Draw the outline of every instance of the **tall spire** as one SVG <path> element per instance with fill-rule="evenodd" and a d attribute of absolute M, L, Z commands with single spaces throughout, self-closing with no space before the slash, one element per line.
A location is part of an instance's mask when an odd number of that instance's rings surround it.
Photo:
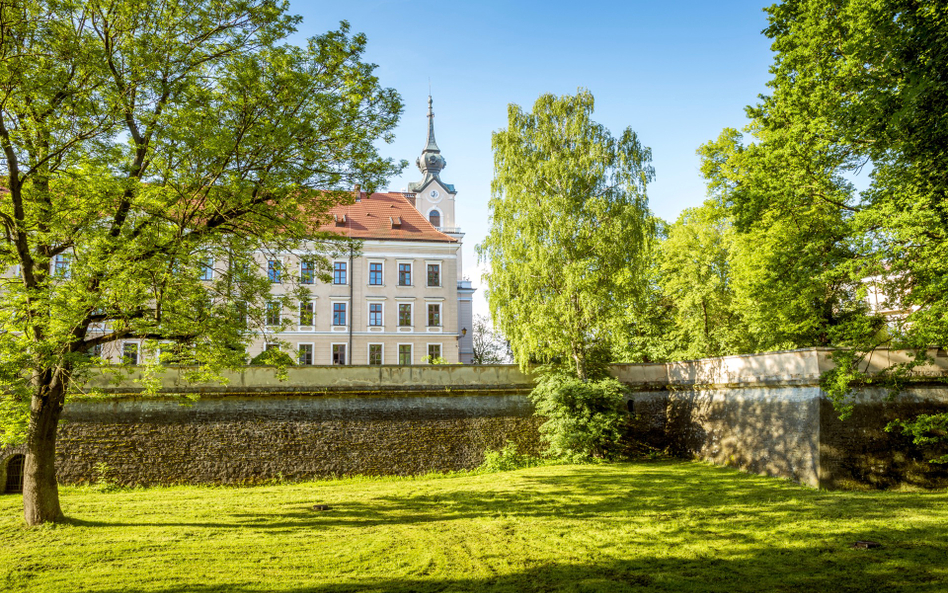
<path fill-rule="evenodd" d="M 420 171 L 425 174 L 426 178 L 430 175 L 434 177 L 438 177 L 439 173 L 446 165 L 445 159 L 441 156 L 441 152 L 436 142 L 434 128 L 434 122 L 433 103 L 431 95 L 428 96 L 428 127 L 427 144 L 421 155 L 417 159 L 416 163 Z"/>
<path fill-rule="evenodd" d="M 434 128 L 434 122 L 433 103 L 431 95 L 428 96 L 428 134 L 426 151 L 439 152 L 440 154 L 440 150 L 436 142 Z"/>

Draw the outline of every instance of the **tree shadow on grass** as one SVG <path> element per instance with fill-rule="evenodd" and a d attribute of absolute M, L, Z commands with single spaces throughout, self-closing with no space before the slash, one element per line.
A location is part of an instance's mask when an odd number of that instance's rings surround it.
<path fill-rule="evenodd" d="M 511 477 L 515 486 L 482 484 L 456 491 L 446 482 L 431 481 L 429 492 L 379 496 L 368 501 L 313 500 L 311 504 L 276 504 L 267 512 L 227 513 L 218 521 L 195 521 L 113 522 L 68 518 L 67 524 L 88 527 L 152 526 L 227 529 L 256 529 L 286 531 L 417 524 L 461 520 L 508 517 L 566 520 L 644 518 L 660 522 L 690 525 L 731 517 L 748 530 L 772 528 L 782 515 L 792 514 L 802 519 L 884 519 L 904 508 L 923 514 L 942 510 L 945 495 L 933 493 L 890 493 L 822 492 L 781 481 L 714 467 L 703 467 L 698 472 L 693 465 L 676 462 L 644 463 L 632 475 L 625 466 L 565 467 L 537 475 L 528 472 Z M 315 503 L 329 503 L 330 511 L 319 511 L 312 508 Z"/>
<path fill-rule="evenodd" d="M 351 575 L 342 583 L 306 583 L 306 574 L 293 583 L 255 585 L 251 574 L 240 575 L 240 582 L 221 585 L 189 585 L 151 588 L 144 584 L 141 590 L 153 593 L 260 593 L 269 592 L 304 593 L 358 593 L 515 592 L 644 592 L 681 591 L 719 593 L 773 591 L 832 591 L 836 593 L 859 592 L 887 593 L 892 592 L 943 593 L 948 585 L 944 575 L 920 564 L 913 566 L 889 561 L 892 555 L 885 549 L 862 551 L 848 549 L 803 551 L 778 548 L 764 548 L 751 555 L 735 559 L 664 557 L 632 560 L 608 559 L 601 562 L 573 563 L 539 563 L 525 570 L 483 577 L 463 576 L 448 578 L 416 576 L 402 578 L 374 579 Z M 118 593 L 126 589 L 107 590 L 103 593 Z"/>
<path fill-rule="evenodd" d="M 327 567 L 295 567 L 285 582 L 256 582 L 255 575 L 263 566 L 235 561 L 231 582 L 220 585 L 201 585 L 201 558 L 194 559 L 195 574 L 180 586 L 151 586 L 144 580 L 136 590 L 162 593 L 227 591 L 237 593 L 276 591 L 298 593 L 487 591 L 491 592 L 630 591 L 724 591 L 942 592 L 948 590 L 948 540 L 935 521 L 908 522 L 901 511 L 918 516 L 944 517 L 944 494 L 822 492 L 779 481 L 720 468 L 662 462 L 640 465 L 632 472 L 625 466 L 548 468 L 460 481 L 433 480 L 403 495 L 383 494 L 369 500 L 312 500 L 332 506 L 329 511 L 315 511 L 310 504 L 280 503 L 262 512 L 223 513 L 218 521 L 109 522 L 71 518 L 67 522 L 78 527 L 135 526 L 248 529 L 248 537 L 282 531 L 300 535 L 333 529 L 370 529 L 385 525 L 411 525 L 467 519 L 498 520 L 498 525 L 523 530 L 518 537 L 529 542 L 532 519 L 558 521 L 557 530 L 593 533 L 626 527 L 620 547 L 613 539 L 579 539 L 564 561 L 529 547 L 514 552 L 517 568 L 507 566 L 504 538 L 482 540 L 481 547 L 469 552 L 482 571 L 476 576 L 465 575 L 452 565 L 431 567 L 430 572 L 406 567 L 406 577 L 379 578 L 354 572 L 334 575 L 332 583 L 317 581 Z M 883 548 L 856 551 L 849 546 L 858 539 L 875 539 Z M 359 539 L 350 535 L 352 553 L 358 553 Z M 99 584 L 93 590 L 127 591 Z M 443 527 L 434 524 L 424 528 L 435 533 Z M 195 534 L 212 542 L 214 535 Z M 332 491 L 344 497 L 344 488 Z M 314 489 L 314 497 L 327 491 Z M 869 528 L 864 520 L 876 519 Z"/>

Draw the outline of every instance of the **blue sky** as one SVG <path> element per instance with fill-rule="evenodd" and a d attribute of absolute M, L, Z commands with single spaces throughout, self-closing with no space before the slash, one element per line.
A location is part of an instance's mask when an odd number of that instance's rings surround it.
<path fill-rule="evenodd" d="M 481 282 L 473 246 L 486 235 L 490 217 L 487 209 L 492 173 L 491 133 L 506 126 L 507 104 L 516 103 L 528 109 L 541 93 L 570 94 L 587 87 L 596 97 L 595 119 L 616 134 L 630 126 L 652 150 L 657 179 L 648 189 L 650 206 L 657 215 L 672 222 L 684 208 L 700 205 L 706 195 L 695 150 L 725 128 L 745 125 L 744 108 L 764 92 L 772 57 L 769 40 L 760 33 L 768 25 L 762 9 L 769 1 L 614 2 L 590 0 L 583 2 L 544 1 L 420 2 L 399 0 L 297 1 L 291 2 L 291 11 L 304 17 L 293 43 L 335 28 L 343 18 L 368 37 L 367 60 L 376 64 L 381 84 L 398 90 L 406 106 L 393 143 L 380 147 L 384 155 L 411 162 L 403 175 L 391 181 L 389 189 L 400 190 L 421 176 L 413 163 L 425 143 L 428 84 L 431 79 L 437 138 L 448 164 L 441 177 L 458 188 L 457 219 L 465 234 L 464 269 L 476 286 Z M 474 311 L 487 313 L 482 289 Z"/>

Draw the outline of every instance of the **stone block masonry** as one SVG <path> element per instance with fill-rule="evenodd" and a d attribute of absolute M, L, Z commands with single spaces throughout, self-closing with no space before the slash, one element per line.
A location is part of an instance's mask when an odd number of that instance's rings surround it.
<path fill-rule="evenodd" d="M 750 472 L 786 478 L 815 487 L 820 486 L 820 389 L 812 386 L 787 386 L 783 387 L 750 387 L 668 391 L 666 410 L 666 440 L 670 451 L 680 455 L 691 455 L 717 464 L 734 466 Z"/>
<path fill-rule="evenodd" d="M 255 367 L 231 374 L 227 385 L 186 383 L 183 369 L 171 369 L 159 378 L 161 397 L 144 396 L 134 376 L 116 382 L 107 373 L 88 382 L 106 396 L 93 398 L 74 397 L 67 405 L 59 434 L 58 479 L 65 484 L 94 480 L 98 462 L 110 466 L 112 479 L 123 484 L 211 483 L 216 484 L 256 483 L 279 478 L 297 480 L 356 474 L 401 475 L 474 468 L 482 462 L 484 450 L 501 448 L 510 439 L 526 454 L 540 451 L 539 424 L 527 395 L 534 385 L 532 377 L 509 365 L 477 366 L 448 365 L 404 367 L 300 367 L 288 369 L 287 379 L 280 381 L 273 369 Z M 825 488 L 948 487 L 948 466 L 926 463 L 945 450 L 917 448 L 906 435 L 884 429 L 893 418 L 948 411 L 948 356 L 933 352 L 934 364 L 917 368 L 909 386 L 893 400 L 876 388 L 859 389 L 853 418 L 843 421 L 819 387 L 819 375 L 831 366 L 828 349 L 807 349 L 663 364 L 615 365 L 611 372 L 633 390 L 629 403 L 631 437 L 677 454 Z M 881 351 L 866 363 L 870 371 L 904 359 L 903 353 Z M 0 450 L 0 482 L 13 455 L 24 452 L 22 448 Z M 194 402 L 170 394 L 199 394 Z"/>
<path fill-rule="evenodd" d="M 909 418 L 924 413 L 948 412 L 948 357 L 932 352 L 934 363 L 915 369 L 907 387 L 893 399 L 882 389 L 865 387 L 856 390 L 853 417 L 843 421 L 819 386 L 820 374 L 831 367 L 830 349 L 813 349 L 668 363 L 663 381 L 655 365 L 620 365 L 613 370 L 633 389 L 634 433 L 654 446 L 666 448 L 671 452 L 761 474 L 790 479 L 810 486 L 833 489 L 902 487 L 948 488 L 948 465 L 931 464 L 926 461 L 946 452 L 947 447 L 916 447 L 909 436 L 884 429 L 894 418 Z M 865 362 L 868 372 L 905 360 L 904 353 L 881 351 Z"/>
<path fill-rule="evenodd" d="M 539 447 L 538 424 L 528 400 L 520 394 L 454 394 L 445 395 L 425 394 L 328 396 L 311 394 L 285 395 L 206 395 L 188 406 L 169 398 L 147 398 L 128 396 L 110 400 L 75 401 L 69 406 L 60 429 L 57 473 L 61 483 L 88 482 L 97 463 L 108 464 L 113 480 L 126 485 L 172 484 L 176 483 L 245 484 L 277 479 L 297 480 L 346 475 L 404 475 L 475 468 L 483 461 L 484 450 L 502 448 L 508 439 L 517 443 L 521 450 L 536 454 Z"/>

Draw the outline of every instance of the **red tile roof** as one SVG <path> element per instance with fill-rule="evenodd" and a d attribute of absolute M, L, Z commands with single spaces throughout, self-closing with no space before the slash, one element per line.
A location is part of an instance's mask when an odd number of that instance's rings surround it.
<path fill-rule="evenodd" d="M 321 226 L 319 230 L 337 233 L 359 239 L 405 240 L 448 242 L 456 242 L 457 240 L 436 230 L 430 223 L 408 200 L 402 193 L 375 193 L 368 195 L 361 191 L 361 199 L 355 203 L 333 207 L 329 212 L 335 221 Z"/>

